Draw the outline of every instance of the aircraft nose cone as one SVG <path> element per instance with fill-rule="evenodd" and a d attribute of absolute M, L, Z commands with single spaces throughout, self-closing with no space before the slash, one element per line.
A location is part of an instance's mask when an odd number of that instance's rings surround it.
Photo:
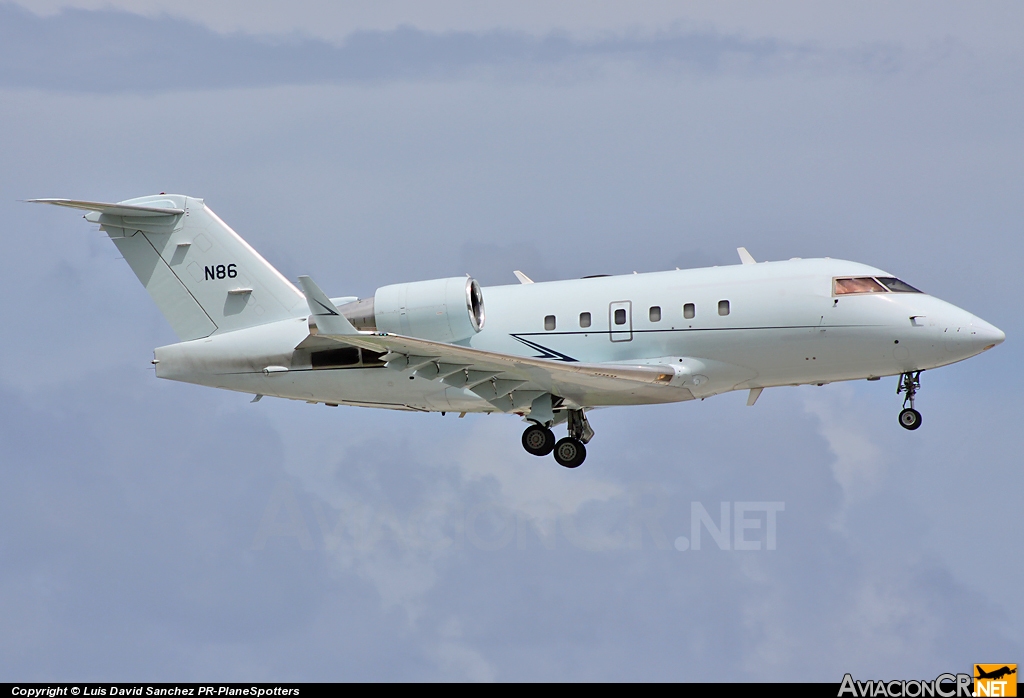
<path fill-rule="evenodd" d="M 977 329 L 979 337 L 984 343 L 983 349 L 989 349 L 1002 343 L 1005 339 L 1005 333 L 1001 330 L 985 322 L 986 327 Z"/>
<path fill-rule="evenodd" d="M 1005 340 L 1005 332 L 979 318 L 974 317 L 970 323 L 957 327 L 948 327 L 945 333 L 947 350 L 958 353 L 967 353 L 971 355 L 993 348 Z"/>

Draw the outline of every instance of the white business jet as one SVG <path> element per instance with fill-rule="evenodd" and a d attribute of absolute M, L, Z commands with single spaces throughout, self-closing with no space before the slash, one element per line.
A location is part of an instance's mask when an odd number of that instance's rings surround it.
<path fill-rule="evenodd" d="M 741 265 L 535 283 L 517 270 L 519 284 L 485 288 L 467 276 L 383 286 L 370 298 L 330 298 L 306 275 L 294 286 L 197 198 L 160 194 L 114 204 L 60 199 L 34 201 L 90 211 L 84 218 L 106 231 L 182 341 L 154 350 L 157 377 L 255 394 L 254 402 L 267 395 L 317 403 L 448 413 L 516 413 L 529 423 L 521 442 L 531 455 L 553 454 L 559 465 L 572 468 L 582 464 L 593 432 L 586 413 L 596 407 L 687 401 L 736 390 L 749 390 L 747 405 L 754 405 L 764 388 L 899 376 L 897 394 L 904 398 L 899 424 L 912 431 L 922 424 L 914 403 L 922 371 L 963 360 L 1002 343 L 1005 333 L 978 317 L 922 292 L 877 267 L 827 258 L 758 263 L 740 247 Z M 565 423 L 569 434 L 557 442 L 551 428 Z"/>

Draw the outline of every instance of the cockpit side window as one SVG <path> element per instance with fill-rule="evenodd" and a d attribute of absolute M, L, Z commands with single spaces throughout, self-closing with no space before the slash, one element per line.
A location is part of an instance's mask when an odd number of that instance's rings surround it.
<path fill-rule="evenodd" d="M 905 293 L 923 293 L 923 292 L 894 277 L 876 277 L 878 281 L 884 285 L 890 292 Z"/>
<path fill-rule="evenodd" d="M 874 293 L 883 293 L 888 292 L 886 288 L 872 277 L 842 277 L 834 279 L 834 295 Z"/>

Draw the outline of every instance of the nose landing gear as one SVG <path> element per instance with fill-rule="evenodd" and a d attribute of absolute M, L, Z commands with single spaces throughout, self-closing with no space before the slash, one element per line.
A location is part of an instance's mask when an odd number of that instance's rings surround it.
<path fill-rule="evenodd" d="M 582 464 L 586 457 L 585 444 L 593 437 L 594 433 L 582 409 L 568 410 L 568 436 L 556 442 L 551 429 L 544 425 L 533 423 L 523 432 L 522 441 L 525 450 L 533 455 L 544 456 L 554 451 L 554 458 L 558 464 L 568 468 L 575 468 Z"/>
<path fill-rule="evenodd" d="M 915 430 L 920 427 L 922 419 L 921 415 L 914 407 L 915 396 L 920 387 L 920 371 L 903 373 L 897 388 L 897 395 L 905 394 L 903 409 L 899 415 L 899 422 L 902 427 L 908 430 Z"/>

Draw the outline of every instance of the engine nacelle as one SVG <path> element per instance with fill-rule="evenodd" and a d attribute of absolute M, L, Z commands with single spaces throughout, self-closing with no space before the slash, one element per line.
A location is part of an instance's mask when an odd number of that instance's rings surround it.
<path fill-rule="evenodd" d="M 485 321 L 483 297 L 478 281 L 468 277 L 450 278 L 391 285 L 379 288 L 372 299 L 363 299 L 338 308 L 358 329 L 368 329 L 442 342 L 453 342 L 467 339 L 482 329 Z"/>

